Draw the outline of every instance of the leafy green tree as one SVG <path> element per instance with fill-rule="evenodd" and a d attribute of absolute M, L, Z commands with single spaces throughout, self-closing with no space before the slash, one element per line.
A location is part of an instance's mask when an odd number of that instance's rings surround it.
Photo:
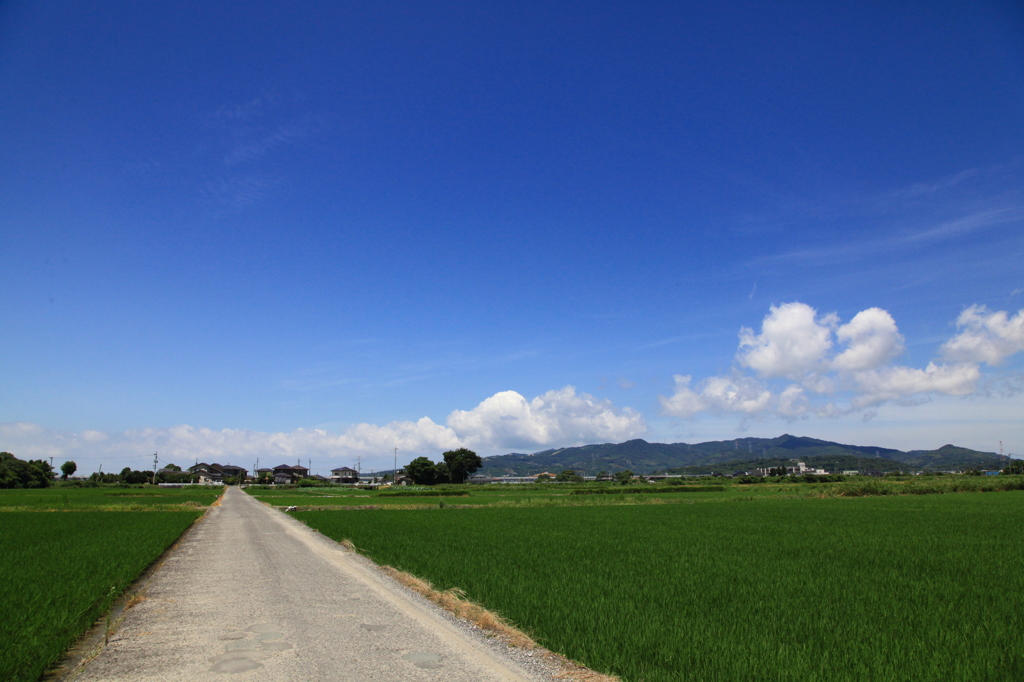
<path fill-rule="evenodd" d="M 629 484 L 633 476 L 633 472 L 629 470 L 626 470 L 618 472 L 614 475 L 616 481 L 623 485 Z"/>
<path fill-rule="evenodd" d="M 42 488 L 49 487 L 53 480 L 53 470 L 49 463 L 42 460 L 22 461 L 9 452 L 0 452 L 0 488 Z"/>
<path fill-rule="evenodd" d="M 435 483 L 447 483 L 451 481 L 451 474 L 449 466 L 443 461 L 435 463 L 436 476 Z"/>
<path fill-rule="evenodd" d="M 482 466 L 482 460 L 475 452 L 465 448 L 461 448 L 451 451 L 447 451 L 443 453 L 444 464 L 447 466 L 447 478 L 452 483 L 460 484 L 465 482 L 465 480 Z"/>
<path fill-rule="evenodd" d="M 559 482 L 583 482 L 583 477 L 575 473 L 575 470 L 567 469 L 556 475 L 555 480 Z"/>
<path fill-rule="evenodd" d="M 596 481 L 605 481 L 611 479 L 607 471 L 601 470 L 596 475 Z"/>
<path fill-rule="evenodd" d="M 74 474 L 77 469 L 77 464 L 73 461 L 66 461 L 61 465 L 60 469 L 62 473 L 62 480 L 66 481 L 68 477 Z"/>
<path fill-rule="evenodd" d="M 164 467 L 162 468 L 172 471 L 178 472 L 182 471 L 181 467 L 175 464 L 171 463 L 169 463 Z"/>
<path fill-rule="evenodd" d="M 159 482 L 168 483 L 193 483 L 197 477 L 189 472 L 184 472 L 164 471 L 157 474 L 156 480 Z"/>
<path fill-rule="evenodd" d="M 547 482 L 551 480 L 551 477 L 547 474 L 542 474 L 538 476 L 537 476 L 535 480 L 535 481 L 539 483 L 542 482 Z"/>
<path fill-rule="evenodd" d="M 407 464 L 404 468 L 405 473 L 416 485 L 434 485 L 438 480 L 438 472 L 437 467 L 431 460 L 426 457 L 418 457 Z"/>
<path fill-rule="evenodd" d="M 146 483 L 150 481 L 152 475 L 150 472 L 133 470 L 129 467 L 125 467 L 120 473 L 118 477 L 121 483 L 129 484 L 133 485 Z"/>

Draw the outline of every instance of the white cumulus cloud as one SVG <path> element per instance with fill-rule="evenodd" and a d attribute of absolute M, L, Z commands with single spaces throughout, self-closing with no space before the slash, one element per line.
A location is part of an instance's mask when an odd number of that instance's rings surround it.
<path fill-rule="evenodd" d="M 340 432 L 301 428 L 288 432 L 267 432 L 245 429 L 213 429 L 183 425 L 164 428 L 145 428 L 113 433 L 86 430 L 76 433 L 51 430 L 26 422 L 0 423 L 0 450 L 10 451 L 22 459 L 54 458 L 57 465 L 66 458 L 78 461 L 82 472 L 92 472 L 102 465 L 105 471 L 117 471 L 126 466 L 142 470 L 151 466 L 153 453 L 159 453 L 160 462 L 187 466 L 197 461 L 228 463 L 251 467 L 258 458 L 261 467 L 313 459 L 313 469 L 323 472 L 338 464 L 353 465 L 359 456 L 365 469 L 390 469 L 393 465 L 394 448 L 398 448 L 399 466 L 420 454 L 437 458 L 443 451 L 465 446 L 477 449 L 482 455 L 497 454 L 511 449 L 625 440 L 644 434 L 647 429 L 643 416 L 629 408 L 618 408 L 609 401 L 600 400 L 569 386 L 543 394 L 529 401 L 514 391 L 499 392 L 468 411 L 454 410 L 445 426 L 425 417 L 412 421 L 396 421 L 381 425 L 360 422 Z"/>
<path fill-rule="evenodd" d="M 1006 311 L 991 312 L 984 305 L 972 305 L 961 313 L 957 320 L 957 327 L 962 331 L 943 345 L 942 350 L 944 357 L 953 361 L 966 362 L 984 362 L 992 366 L 1000 364 L 1008 357 L 1024 350 L 1024 308 L 1011 318 Z"/>
<path fill-rule="evenodd" d="M 784 389 L 778 397 L 778 405 L 777 410 L 779 415 L 788 419 L 796 419 L 805 416 L 810 409 L 810 403 L 806 396 L 802 387 L 795 385 L 790 385 Z"/>
<path fill-rule="evenodd" d="M 659 398 L 664 413 L 673 416 L 689 418 L 700 412 L 735 413 L 746 415 L 756 415 L 767 409 L 773 400 L 773 396 L 763 383 L 749 377 L 739 376 L 717 376 L 706 379 L 697 386 L 697 390 L 690 388 L 691 376 L 674 375 L 675 390 L 672 396 L 667 398 L 663 396 Z"/>
<path fill-rule="evenodd" d="M 470 411 L 455 410 L 449 415 L 447 423 L 468 446 L 489 449 L 497 447 L 515 448 L 626 440 L 646 433 L 646 423 L 639 413 L 629 408 L 617 409 L 610 401 L 597 399 L 585 393 L 577 394 L 574 387 L 568 386 L 562 389 L 550 391 L 529 401 L 516 391 L 504 391 L 488 398 Z"/>
<path fill-rule="evenodd" d="M 819 320 L 815 309 L 803 303 L 795 302 L 772 307 L 763 321 L 760 334 L 755 335 L 751 328 L 740 329 L 740 342 L 736 360 L 743 366 L 752 369 L 764 378 L 786 377 L 795 380 L 801 380 L 807 373 L 820 369 L 825 358 L 832 346 L 832 327 L 837 321 L 834 315 L 828 315 Z"/>
<path fill-rule="evenodd" d="M 859 390 L 857 395 L 853 400 L 853 407 L 860 408 L 891 400 L 896 400 L 928 393 L 958 396 L 967 395 L 975 391 L 980 374 L 977 364 L 939 365 L 930 362 L 924 370 L 900 366 L 859 372 L 854 377 Z"/>
<path fill-rule="evenodd" d="M 836 333 L 838 340 L 847 347 L 831 363 L 831 368 L 842 371 L 865 370 L 881 366 L 899 356 L 904 350 L 904 338 L 899 332 L 892 316 L 885 310 L 874 307 L 860 312 L 848 323 L 839 327 Z"/>
<path fill-rule="evenodd" d="M 791 420 L 808 416 L 836 417 L 892 401 L 902 402 L 931 395 L 964 396 L 975 393 L 982 377 L 980 362 L 995 365 L 1024 349 L 1024 309 L 1013 316 L 1004 311 L 993 312 L 978 304 L 967 309 L 957 319 L 959 333 L 940 348 L 947 363 L 931 362 L 923 369 L 892 364 L 904 352 L 905 340 L 890 312 L 875 306 L 859 312 L 845 325 L 833 314 L 819 317 L 817 311 L 804 303 L 794 302 L 771 307 L 762 324 L 760 334 L 747 327 L 741 328 L 735 370 L 728 376 L 711 376 L 692 386 L 692 376 L 675 375 L 673 395 L 660 397 L 663 414 L 690 419 L 701 413 L 735 413 L 747 418 L 770 414 Z M 837 397 L 825 404 L 823 394 Z M 780 386 L 783 379 L 795 382 Z M 745 368 L 757 375 L 744 374 Z"/>

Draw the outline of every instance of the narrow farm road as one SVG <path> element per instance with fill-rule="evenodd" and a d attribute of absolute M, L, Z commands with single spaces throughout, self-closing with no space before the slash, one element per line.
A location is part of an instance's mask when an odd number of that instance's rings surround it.
<path fill-rule="evenodd" d="M 213 508 L 166 560 L 146 586 L 146 599 L 126 612 L 126 619 L 99 655 L 74 679 L 82 682 L 98 680 L 258 680 L 262 682 L 369 681 L 523 681 L 540 679 L 537 673 L 521 667 L 454 624 L 431 605 L 401 588 L 331 541 L 284 514 L 266 506 L 236 488 L 229 488 L 220 507 Z"/>

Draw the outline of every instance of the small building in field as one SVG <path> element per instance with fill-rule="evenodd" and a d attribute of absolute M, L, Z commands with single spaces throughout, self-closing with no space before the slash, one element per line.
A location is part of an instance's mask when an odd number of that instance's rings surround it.
<path fill-rule="evenodd" d="M 331 470 L 331 475 L 330 480 L 335 483 L 351 484 L 359 482 L 359 475 L 357 471 L 349 467 L 339 467 Z"/>

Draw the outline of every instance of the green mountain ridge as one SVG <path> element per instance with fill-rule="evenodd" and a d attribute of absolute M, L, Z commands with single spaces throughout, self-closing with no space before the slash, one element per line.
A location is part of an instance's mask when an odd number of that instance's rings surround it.
<path fill-rule="evenodd" d="M 546 450 L 532 454 L 512 453 L 483 458 L 483 466 L 477 473 L 492 476 L 533 474 L 571 469 L 583 475 L 593 475 L 601 471 L 611 473 L 628 469 L 636 473 L 674 472 L 699 473 L 721 472 L 726 473 L 765 466 L 759 462 L 779 464 L 797 459 L 815 467 L 888 471 L 911 470 L 1000 469 L 1006 464 L 995 452 L 982 452 L 951 445 L 932 450 L 913 450 L 908 452 L 882 447 L 849 445 L 806 437 L 784 434 L 776 438 L 747 438 L 699 443 L 650 443 L 639 438 L 616 444 L 607 443 Z"/>

